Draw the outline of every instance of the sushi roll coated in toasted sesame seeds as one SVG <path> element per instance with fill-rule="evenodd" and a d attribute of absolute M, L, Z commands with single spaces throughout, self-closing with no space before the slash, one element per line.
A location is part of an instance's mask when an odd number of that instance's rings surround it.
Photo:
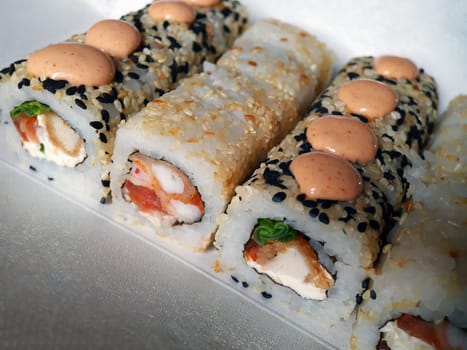
<path fill-rule="evenodd" d="M 259 292 L 264 291 L 272 295 L 267 305 L 275 311 L 295 319 L 297 309 L 307 320 L 307 327 L 323 330 L 349 317 L 361 299 L 361 282 L 367 278 L 367 270 L 372 267 L 379 253 L 382 233 L 390 227 L 395 212 L 400 210 L 406 197 L 408 184 L 409 155 L 421 152 L 428 138 L 430 124 L 436 115 L 436 85 L 430 76 L 416 70 L 416 78 L 408 79 L 402 77 L 390 78 L 379 74 L 374 66 L 377 60 L 370 57 L 354 58 L 340 70 L 331 84 L 312 105 L 309 113 L 281 143 L 270 151 L 266 159 L 247 181 L 236 189 L 236 194 L 222 218 L 214 244 L 220 250 L 216 268 L 227 277 L 232 275 L 249 283 L 252 297 L 263 299 Z"/>
<path fill-rule="evenodd" d="M 210 6 L 200 7 L 183 4 L 193 15 L 190 21 L 179 22 L 179 8 L 173 6 L 165 10 L 166 17 L 162 18 L 150 11 L 158 2 L 151 3 L 143 9 L 124 16 L 122 20 L 102 20 L 93 25 L 83 34 L 74 35 L 65 42 L 51 45 L 32 53 L 27 59 L 17 61 L 0 71 L 0 95 L 9 97 L 2 100 L 0 104 L 1 120 L 4 125 L 1 129 L 2 156 L 7 161 L 25 169 L 33 167 L 37 177 L 50 182 L 53 186 L 86 202 L 95 203 L 108 201 L 110 192 L 108 167 L 110 163 L 116 130 L 119 123 L 141 109 L 151 100 L 173 89 L 181 79 L 200 71 L 204 60 L 215 60 L 245 28 L 248 16 L 244 7 L 237 1 L 224 0 Z"/>
<path fill-rule="evenodd" d="M 371 280 L 367 286 L 368 291 L 363 294 L 362 303 L 358 309 L 350 345 L 354 349 L 467 349 L 467 343 L 467 251 L 466 190 L 467 170 L 458 162 L 466 154 L 467 146 L 463 132 L 467 126 L 467 96 L 460 96 L 453 100 L 435 128 L 429 147 L 418 160 L 409 174 L 410 182 L 411 205 L 407 207 L 398 224 L 391 232 L 388 239 L 390 243 L 384 247 L 380 265 L 370 272 Z"/>
<path fill-rule="evenodd" d="M 203 73 L 184 80 L 177 89 L 153 101 L 118 129 L 111 171 L 111 179 L 114 210 L 118 220 L 131 224 L 151 225 L 157 234 L 194 250 L 205 250 L 211 242 L 217 226 L 217 219 L 230 200 L 236 186 L 244 180 L 266 155 L 267 151 L 290 131 L 317 93 L 317 88 L 329 78 L 332 64 L 328 53 L 320 42 L 297 27 L 274 20 L 264 20 L 256 23 L 242 35 L 231 50 L 222 56 L 221 62 Z M 273 79 L 244 74 L 244 61 L 233 59 L 239 50 L 249 61 L 256 62 L 257 70 L 268 71 L 271 77 L 284 80 L 282 87 L 275 84 Z M 283 72 L 278 68 L 287 66 L 287 79 L 282 79 Z M 286 42 L 280 38 L 290 38 Z"/>

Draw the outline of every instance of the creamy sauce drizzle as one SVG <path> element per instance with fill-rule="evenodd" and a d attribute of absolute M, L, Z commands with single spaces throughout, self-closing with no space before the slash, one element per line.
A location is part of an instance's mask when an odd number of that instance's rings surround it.
<path fill-rule="evenodd" d="M 85 44 L 95 47 L 118 59 L 124 59 L 136 49 L 141 44 L 141 34 L 132 24 L 123 21 L 107 19 L 97 22 L 89 29 L 85 37 Z"/>
<path fill-rule="evenodd" d="M 100 50 L 88 45 L 75 43 L 62 43 L 48 46 L 33 53 L 28 60 L 27 65 L 27 71 L 32 75 L 43 78 L 51 78 L 57 80 L 66 80 L 72 85 L 99 86 L 109 84 L 114 79 L 115 73 L 115 67 L 111 58 Z"/>
<path fill-rule="evenodd" d="M 301 192 L 311 199 L 345 200 L 352 200 L 359 196 L 363 189 L 362 179 L 358 171 L 348 162 L 336 156 L 322 152 L 310 152 L 298 156 L 291 163 L 290 168 L 299 186 Z"/>
<path fill-rule="evenodd" d="M 385 56 L 381 56 L 373 60 L 373 66 L 376 72 L 388 78 L 393 78 L 397 79 L 401 78 L 410 79 L 414 79 L 418 76 L 418 72 L 417 67 L 412 61 L 406 58 L 395 56 L 391 56 L 387 55 Z"/>
<path fill-rule="evenodd" d="M 364 164 L 374 159 L 378 148 L 376 135 L 368 125 L 358 120 L 347 117 L 325 116 L 314 121 L 308 125 L 306 134 L 308 140 L 314 149 L 331 153 L 353 162 L 358 162 Z"/>
<path fill-rule="evenodd" d="M 383 117 L 393 111 L 397 105 L 398 101 L 398 97 L 395 91 L 387 85 L 377 81 L 366 79 L 359 79 L 348 82 L 341 86 L 338 92 L 338 98 L 343 101 L 350 112 L 361 115 L 371 120 Z"/>
<path fill-rule="evenodd" d="M 195 10 L 190 5 L 183 1 L 167 0 L 154 1 L 149 8 L 149 14 L 155 21 L 162 20 L 166 20 L 170 22 L 177 23 L 183 23 L 188 24 L 194 21 L 196 16 Z"/>

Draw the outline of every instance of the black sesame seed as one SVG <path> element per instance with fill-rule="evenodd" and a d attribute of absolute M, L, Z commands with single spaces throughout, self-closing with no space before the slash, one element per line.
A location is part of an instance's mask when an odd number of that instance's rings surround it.
<path fill-rule="evenodd" d="M 45 89 L 52 93 L 54 93 L 57 91 L 55 90 L 63 89 L 66 85 L 68 82 L 65 80 L 56 80 L 48 78 L 42 82 L 42 84 L 44 88 Z"/>
<path fill-rule="evenodd" d="M 273 195 L 272 200 L 274 202 L 281 202 L 285 200 L 286 198 L 286 193 L 284 192 L 278 192 Z"/>
<path fill-rule="evenodd" d="M 47 179 L 48 181 L 52 181 L 55 179 L 52 177 L 48 177 Z"/>
<path fill-rule="evenodd" d="M 105 204 L 106 202 L 106 198 L 105 197 L 101 197 L 100 202 L 100 204 Z"/>
<path fill-rule="evenodd" d="M 380 225 L 378 221 L 374 220 L 370 220 L 369 223 L 370 227 L 374 229 L 374 230 L 378 230 L 380 229 Z"/>
<path fill-rule="evenodd" d="M 302 133 L 294 136 L 294 139 L 298 142 L 302 141 L 306 141 L 307 140 L 306 133 L 306 128 L 305 131 Z"/>
<path fill-rule="evenodd" d="M 34 166 L 30 165 L 29 168 L 30 170 L 36 172 L 37 170 Z"/>
<path fill-rule="evenodd" d="M 239 281 L 238 278 L 233 275 L 230 276 L 232 280 L 236 283 L 240 282 Z"/>
<path fill-rule="evenodd" d="M 269 293 L 265 291 L 263 291 L 262 293 L 261 291 L 261 295 L 265 298 L 268 299 L 272 298 L 272 295 Z"/>
<path fill-rule="evenodd" d="M 167 36 L 167 37 L 170 42 L 170 48 L 174 50 L 177 49 L 181 48 L 182 46 L 178 43 L 176 39 L 171 36 Z"/>
<path fill-rule="evenodd" d="M 177 72 L 180 73 L 188 74 L 189 70 L 189 66 L 187 62 L 184 63 L 186 64 L 180 65 L 177 67 Z"/>
<path fill-rule="evenodd" d="M 318 208 L 314 208 L 310 210 L 309 213 L 310 217 L 314 218 L 318 216 L 319 214 L 319 210 Z"/>
<path fill-rule="evenodd" d="M 374 300 L 375 300 L 377 296 L 375 291 L 373 290 L 371 290 L 370 293 L 370 298 Z"/>
<path fill-rule="evenodd" d="M 246 281 L 242 281 L 242 285 L 244 288 L 248 288 L 249 286 L 249 285 Z"/>
<path fill-rule="evenodd" d="M 115 77 L 117 83 L 122 83 L 123 81 L 123 74 L 119 71 L 117 71 Z"/>
<path fill-rule="evenodd" d="M 102 122 L 98 121 L 92 121 L 91 123 L 90 121 L 90 126 L 97 130 L 99 130 L 103 128 L 104 126 Z"/>
<path fill-rule="evenodd" d="M 358 114 L 352 113 L 351 115 L 358 118 L 361 121 L 365 123 L 368 123 L 368 119 L 367 118 L 363 116 Z"/>
<path fill-rule="evenodd" d="M 389 172 L 385 172 L 383 175 L 385 179 L 390 180 L 390 181 L 395 179 L 395 176 L 388 171 Z"/>
<path fill-rule="evenodd" d="M 343 208 L 345 209 L 344 210 L 350 215 L 353 215 L 357 213 L 355 212 L 357 212 L 355 208 L 347 206 Z"/>
<path fill-rule="evenodd" d="M 202 50 L 202 46 L 196 42 L 193 42 L 192 48 L 193 52 L 200 52 Z"/>
<path fill-rule="evenodd" d="M 376 200 L 378 200 L 380 196 L 378 193 L 379 192 L 373 191 L 372 192 L 372 197 Z"/>
<path fill-rule="evenodd" d="M 150 56 L 146 56 L 145 61 L 146 59 L 146 62 L 150 63 L 154 62 L 154 59 Z"/>
<path fill-rule="evenodd" d="M 363 299 L 361 295 L 357 294 L 356 297 L 356 304 L 359 305 L 363 302 Z"/>
<path fill-rule="evenodd" d="M 306 195 L 304 194 L 300 194 L 296 196 L 296 198 L 299 202 L 304 203 L 305 199 L 306 199 Z"/>
<path fill-rule="evenodd" d="M 77 88 L 77 93 L 82 94 L 84 94 L 86 92 L 86 88 L 85 85 L 79 85 Z"/>
<path fill-rule="evenodd" d="M 370 280 L 371 279 L 367 278 L 363 280 L 361 285 L 362 287 L 362 289 L 368 289 L 370 281 Z"/>
<path fill-rule="evenodd" d="M 302 153 L 307 153 L 311 151 L 312 149 L 311 144 L 307 142 L 305 143 L 304 143 L 300 145 L 300 149 L 299 153 L 301 154 Z"/>
<path fill-rule="evenodd" d="M 277 159 L 270 159 L 266 161 L 265 164 L 269 165 L 270 164 L 276 164 L 280 161 Z"/>
<path fill-rule="evenodd" d="M 331 114 L 334 115 L 342 116 L 344 114 L 338 111 L 332 111 Z"/>
<path fill-rule="evenodd" d="M 165 92 L 164 90 L 159 88 L 155 88 L 155 91 L 158 96 L 160 96 L 166 93 Z"/>
<path fill-rule="evenodd" d="M 320 205 L 322 209 L 329 209 L 332 205 L 336 203 L 336 201 L 328 200 L 320 200 Z"/>
<path fill-rule="evenodd" d="M 99 133 L 99 138 L 102 143 L 107 143 L 107 138 L 105 134 L 101 133 Z"/>
<path fill-rule="evenodd" d="M 74 101 L 77 106 L 85 110 L 87 109 L 87 107 L 85 103 L 81 100 L 79 99 L 75 99 L 75 101 Z"/>
<path fill-rule="evenodd" d="M 365 222 L 361 222 L 357 225 L 357 229 L 359 232 L 363 232 L 362 233 L 366 231 L 367 227 L 367 223 Z"/>
<path fill-rule="evenodd" d="M 224 16 L 225 17 L 229 16 L 232 12 L 229 8 L 225 8 L 221 10 L 221 12 Z"/>
<path fill-rule="evenodd" d="M 66 89 L 66 94 L 70 96 L 75 94 L 77 91 L 77 87 L 73 86 L 70 87 Z"/>
<path fill-rule="evenodd" d="M 321 106 L 319 107 L 314 109 L 315 114 L 316 113 L 323 114 L 327 114 L 329 112 L 327 108 Z"/>
<path fill-rule="evenodd" d="M 290 170 L 290 165 L 292 161 L 291 160 L 289 161 L 280 163 L 279 166 L 283 173 L 283 175 L 289 176 L 293 176 L 292 172 Z"/>
<path fill-rule="evenodd" d="M 365 207 L 364 210 L 366 212 L 372 214 L 374 214 L 376 211 L 375 207 L 371 206 L 367 206 L 369 207 Z"/>
<path fill-rule="evenodd" d="M 171 69 L 171 74 L 172 82 L 176 82 L 177 78 L 178 66 L 175 60 L 174 60 L 172 64 L 168 67 Z"/>
<path fill-rule="evenodd" d="M 223 31 L 226 33 L 230 33 L 230 28 L 228 26 L 224 25 L 223 26 Z"/>
<path fill-rule="evenodd" d="M 109 122 L 110 118 L 109 112 L 107 110 L 103 109 L 101 112 L 101 115 L 104 122 L 107 123 Z"/>
<path fill-rule="evenodd" d="M 140 77 L 139 74 L 138 74 L 134 72 L 129 72 L 128 75 L 130 78 L 137 80 L 141 78 Z"/>
<path fill-rule="evenodd" d="M 328 225 L 330 221 L 328 215 L 325 213 L 320 213 L 318 218 L 320 222 L 323 222 L 321 223 Z"/>
<path fill-rule="evenodd" d="M 5 74 L 7 74 L 12 75 L 15 71 L 16 69 L 14 64 L 9 64 L 11 65 L 7 67 L 2 69 L 0 72 L 0 73 Z"/>
<path fill-rule="evenodd" d="M 169 21 L 164 21 L 163 23 L 163 27 L 166 31 L 169 25 L 170 25 Z"/>
<path fill-rule="evenodd" d="M 141 69 L 147 69 L 149 68 L 148 65 L 140 63 L 137 63 L 136 66 Z"/>
<path fill-rule="evenodd" d="M 113 103 L 115 99 L 115 97 L 108 93 L 103 93 L 95 98 L 102 103 Z"/>
<path fill-rule="evenodd" d="M 110 180 L 101 180 L 101 183 L 103 187 L 109 187 L 110 185 Z"/>
<path fill-rule="evenodd" d="M 358 73 L 350 72 L 348 73 L 347 74 L 348 78 L 351 80 L 358 78 L 359 78 L 360 75 Z"/>
<path fill-rule="evenodd" d="M 317 202 L 313 200 L 305 200 L 301 203 L 306 207 L 311 208 L 316 208 L 317 206 Z"/>

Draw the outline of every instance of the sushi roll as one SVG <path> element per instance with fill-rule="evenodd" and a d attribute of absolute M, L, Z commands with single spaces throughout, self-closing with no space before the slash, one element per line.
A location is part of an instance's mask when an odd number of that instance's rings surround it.
<path fill-rule="evenodd" d="M 353 59 L 340 70 L 331 84 L 313 104 L 309 113 L 281 143 L 270 151 L 266 159 L 247 181 L 236 189 L 236 194 L 221 221 L 214 244 L 219 250 L 219 257 L 214 267 L 228 279 L 247 282 L 252 298 L 261 300 L 266 296 L 270 308 L 295 320 L 298 313 L 307 319 L 304 326 L 311 329 L 322 329 L 324 334 L 329 327 L 348 319 L 360 298 L 361 283 L 377 258 L 383 233 L 389 228 L 393 217 L 403 205 L 407 190 L 407 172 L 410 167 L 409 155 L 421 152 L 428 138 L 430 125 L 436 116 L 437 93 L 434 79 L 411 65 L 411 61 L 404 59 L 414 75 L 390 77 L 385 73 L 379 73 L 376 64 L 381 58 L 361 57 Z"/>
<path fill-rule="evenodd" d="M 121 125 L 117 133 L 116 143 L 111 170 L 111 184 L 114 210 L 117 219 L 130 225 L 152 226 L 152 230 L 159 235 L 196 251 L 205 250 L 211 242 L 217 226 L 217 217 L 223 212 L 233 193 L 236 186 L 244 180 L 266 155 L 267 151 L 290 131 L 317 93 L 317 87 L 329 79 L 332 65 L 330 57 L 323 44 L 299 28 L 274 20 L 267 20 L 254 23 L 222 58 L 220 63 L 201 74 L 185 80 L 177 89 L 151 102 L 143 110 Z M 271 76 L 284 80 L 283 87 L 272 84 L 269 80 L 242 74 L 243 61 L 222 65 L 240 50 L 248 57 L 249 65 L 262 69 L 268 69 Z M 278 68 L 287 66 L 287 79 L 282 78 L 282 71 Z M 272 65 L 261 66 L 265 62 L 275 62 Z M 251 46 L 257 40 L 257 46 Z"/>
<path fill-rule="evenodd" d="M 462 131 L 467 127 L 466 109 L 467 96 L 460 96 L 453 101 L 436 126 L 429 147 L 410 174 L 411 205 L 389 236 L 390 243 L 384 247 L 380 265 L 371 272 L 367 290 L 362 297 L 362 303 L 358 309 L 350 344 L 353 349 L 467 349 L 467 270 L 467 221 L 466 190 L 467 170 L 458 162 L 464 156 L 467 145 Z"/>
<path fill-rule="evenodd" d="M 62 43 L 54 44 L 34 52 L 26 59 L 17 61 L 0 71 L 0 94 L 7 97 L 0 102 L 0 113 L 2 122 L 0 142 L 6 151 L 1 154 L 6 161 L 23 169 L 31 169 L 38 178 L 86 203 L 106 203 L 110 198 L 109 174 L 108 169 L 113 151 L 115 133 L 120 122 L 141 109 L 151 100 L 174 88 L 181 79 L 200 71 L 204 60 L 215 60 L 245 28 L 247 21 L 246 9 L 236 1 L 225 0 L 211 6 L 199 7 L 176 1 L 164 2 L 165 8 L 160 9 L 161 2 L 156 1 L 144 8 L 144 25 L 131 13 L 122 20 L 103 20 L 93 25 L 86 33 L 75 35 Z M 183 9 L 192 15 L 188 20 L 183 15 Z"/>

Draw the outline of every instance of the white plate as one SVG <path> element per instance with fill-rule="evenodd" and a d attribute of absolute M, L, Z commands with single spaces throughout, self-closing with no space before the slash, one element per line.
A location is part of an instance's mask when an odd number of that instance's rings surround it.
<path fill-rule="evenodd" d="M 153 348 L 297 348 L 318 349 L 322 347 L 310 336 L 310 331 L 297 328 L 274 317 L 256 304 L 252 304 L 222 284 L 215 283 L 210 275 L 209 265 L 214 256 L 214 251 L 202 256 L 156 247 L 147 237 L 136 235 L 102 218 L 94 212 L 68 200 L 36 182 L 28 176 L 0 162 L 0 348 L 84 348 L 112 347 Z M 336 53 L 338 66 L 353 56 L 389 53 L 410 57 L 438 80 L 442 109 L 454 95 L 467 92 L 467 53 L 465 23 L 467 5 L 460 0 L 447 3 L 440 0 L 388 1 L 249 0 L 243 2 L 250 8 L 253 18 L 274 17 L 295 23 L 318 36 Z M 4 66 L 38 48 L 85 30 L 97 20 L 120 15 L 145 4 L 146 0 L 64 1 L 1 0 L 0 5 L 0 66 Z M 340 348 L 347 341 L 344 332 L 341 338 L 331 341 Z M 326 334 L 317 334 L 326 340 L 337 331 L 331 330 Z"/>

